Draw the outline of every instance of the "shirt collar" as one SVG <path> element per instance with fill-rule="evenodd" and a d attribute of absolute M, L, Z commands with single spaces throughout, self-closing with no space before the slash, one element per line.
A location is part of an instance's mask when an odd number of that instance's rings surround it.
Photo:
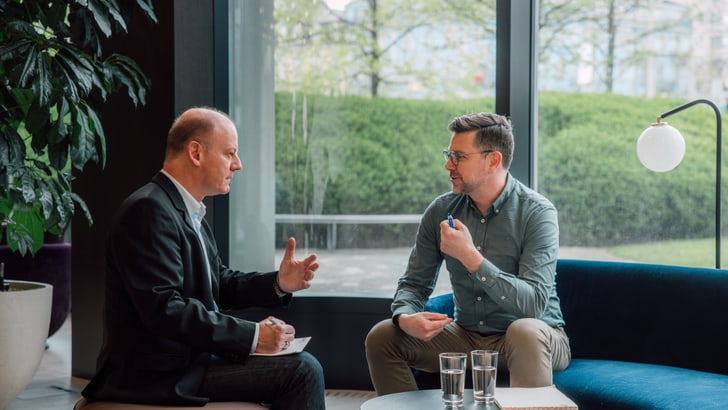
<path fill-rule="evenodd" d="M 160 171 L 171 180 L 178 190 L 182 198 L 189 215 L 196 224 L 199 227 L 206 212 L 206 207 L 203 202 L 197 200 L 187 191 L 185 187 L 167 172 L 163 169 Z"/>
<path fill-rule="evenodd" d="M 499 213 L 500 210 L 505 202 L 509 197 L 511 193 L 514 189 L 516 185 L 514 177 L 513 179 L 509 172 L 506 177 L 507 178 L 505 187 L 501 193 L 496 199 L 492 205 L 490 210 L 495 214 Z"/>
<path fill-rule="evenodd" d="M 489 208 L 486 215 L 497 215 L 500 211 L 504 203 L 506 202 L 516 185 L 515 179 L 508 172 L 506 184 L 504 188 L 500 194 Z M 467 199 L 468 205 L 473 209 L 479 212 L 477 207 L 468 194 Z"/>

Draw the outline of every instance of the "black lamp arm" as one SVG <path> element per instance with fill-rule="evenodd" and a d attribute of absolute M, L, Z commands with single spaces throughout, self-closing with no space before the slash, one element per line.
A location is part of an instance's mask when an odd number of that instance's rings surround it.
<path fill-rule="evenodd" d="M 659 118 L 664 118 L 698 104 L 706 104 L 711 106 L 716 116 L 716 178 L 715 191 L 716 189 L 715 220 L 716 224 L 715 229 L 716 253 L 715 257 L 716 261 L 716 268 L 720 270 L 721 238 L 721 190 L 722 148 L 722 117 L 719 107 L 712 101 L 705 99 L 696 99 L 672 109 L 662 114 Z"/>

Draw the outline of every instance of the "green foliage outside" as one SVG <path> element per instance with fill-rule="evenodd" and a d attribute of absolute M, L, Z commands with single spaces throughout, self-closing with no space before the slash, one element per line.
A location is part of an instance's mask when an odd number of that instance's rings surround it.
<path fill-rule="evenodd" d="M 687 150 L 682 163 L 670 173 L 655 173 L 643 167 L 637 157 L 635 147 L 638 136 L 660 114 L 686 101 L 677 99 L 649 99 L 609 95 L 542 93 L 540 97 L 540 119 L 538 147 L 539 190 L 553 201 L 559 210 L 562 245 L 581 245 L 600 246 L 651 241 L 663 239 L 705 238 L 714 235 L 715 133 L 715 116 L 708 106 L 698 106 L 665 119 L 681 131 L 686 140 Z"/>
<path fill-rule="evenodd" d="M 623 260 L 647 263 L 715 268 L 715 241 L 714 237 L 702 239 L 680 240 L 669 240 L 617 246 L 609 249 L 609 253 Z M 726 255 L 728 251 L 728 242 L 723 238 L 721 242 L 721 255 Z M 723 257 L 720 266 L 725 269 L 726 265 Z"/>
<path fill-rule="evenodd" d="M 612 95 L 544 92 L 539 95 L 538 189 L 556 205 L 560 213 L 561 246 L 607 246 L 667 239 L 710 238 L 714 233 L 715 119 L 709 107 L 697 106 L 666 119 L 681 131 L 686 138 L 687 152 L 682 164 L 669 173 L 653 173 L 639 163 L 635 149 L 637 137 L 660 114 L 686 101 L 677 99 L 649 99 Z M 448 145 L 450 134 L 446 127 L 451 119 L 463 113 L 494 110 L 494 100 L 436 101 L 350 97 L 330 97 L 277 93 L 276 98 L 276 213 L 353 214 L 395 214 L 420 213 L 435 196 L 451 189 L 440 152 Z M 339 247 L 411 246 L 416 226 L 339 226 Z M 278 226 L 278 239 L 293 235 L 323 241 L 324 226 Z"/>

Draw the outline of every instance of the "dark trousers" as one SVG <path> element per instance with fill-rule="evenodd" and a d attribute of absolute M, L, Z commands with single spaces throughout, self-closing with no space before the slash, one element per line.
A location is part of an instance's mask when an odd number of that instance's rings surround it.
<path fill-rule="evenodd" d="M 306 352 L 296 354 L 270 357 L 254 356 L 247 358 L 244 364 L 234 363 L 218 358 L 212 361 L 200 390 L 200 395 L 210 397 L 211 401 L 241 401 L 261 403 L 271 406 L 271 409 L 325 409 L 325 387 L 322 367 L 314 356 Z"/>

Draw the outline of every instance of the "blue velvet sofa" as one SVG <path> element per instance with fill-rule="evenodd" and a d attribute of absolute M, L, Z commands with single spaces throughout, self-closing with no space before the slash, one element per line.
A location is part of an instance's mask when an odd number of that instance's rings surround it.
<path fill-rule="evenodd" d="M 554 373 L 554 384 L 583 409 L 728 409 L 728 270 L 617 262 L 578 260 L 559 260 L 557 266 L 557 287 L 572 349 L 572 362 L 566 370 Z M 431 298 L 426 309 L 451 314 L 453 310 L 451 294 Z M 418 374 L 418 382 L 424 375 Z"/>

